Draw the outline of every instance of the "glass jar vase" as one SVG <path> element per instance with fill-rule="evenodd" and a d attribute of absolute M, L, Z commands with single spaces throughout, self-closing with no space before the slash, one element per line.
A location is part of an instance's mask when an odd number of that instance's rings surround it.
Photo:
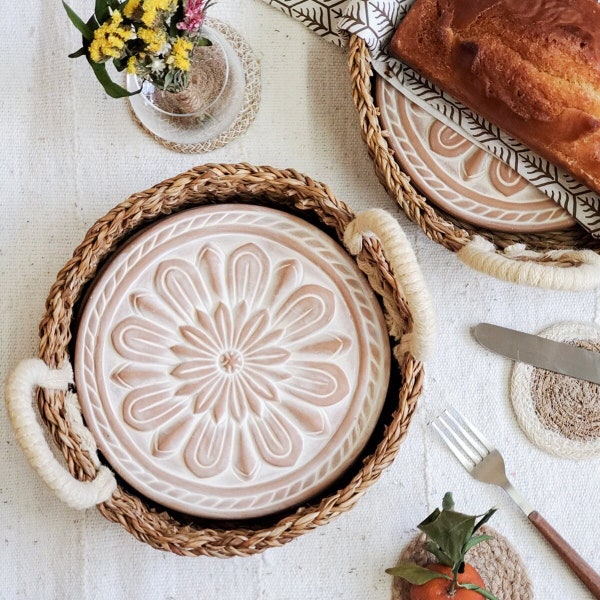
<path fill-rule="evenodd" d="M 183 144 L 198 144 L 217 137 L 231 125 L 243 107 L 245 87 L 245 74 L 240 58 L 224 36 L 212 27 L 205 25 L 201 35 L 211 41 L 211 46 L 196 46 L 191 54 L 190 82 L 187 88 L 177 93 L 164 91 L 158 88 L 150 81 L 142 80 L 135 74 L 127 74 L 127 90 L 132 91 L 143 90 L 138 94 L 129 97 L 135 115 L 142 125 L 152 134 L 168 142 Z"/>

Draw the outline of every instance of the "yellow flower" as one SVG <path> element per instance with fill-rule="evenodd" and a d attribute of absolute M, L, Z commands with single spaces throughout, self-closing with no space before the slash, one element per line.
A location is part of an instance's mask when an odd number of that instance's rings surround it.
<path fill-rule="evenodd" d="M 139 28 L 137 31 L 137 37 L 145 43 L 149 52 L 154 53 L 159 53 L 162 48 L 167 44 L 167 37 L 164 31 L 146 28 Z"/>
<path fill-rule="evenodd" d="M 150 27 L 156 22 L 159 11 L 169 12 L 175 10 L 177 4 L 177 0 L 143 0 L 142 6 L 143 10 L 142 21 L 146 26 Z"/>
<path fill-rule="evenodd" d="M 138 8 L 140 6 L 141 0 L 128 0 L 128 1 L 124 8 L 123 9 L 123 14 L 128 18 L 132 18 L 134 13 Z"/>
<path fill-rule="evenodd" d="M 136 68 L 137 60 L 135 56 L 131 56 L 128 60 L 127 65 L 127 72 L 131 74 L 135 74 L 136 70 Z"/>
<path fill-rule="evenodd" d="M 183 71 L 188 71 L 190 67 L 190 63 L 189 54 L 193 47 L 193 43 L 182 37 L 177 37 L 173 43 L 172 49 L 170 54 L 166 61 L 168 65 L 173 65 L 174 67 Z"/>
<path fill-rule="evenodd" d="M 134 35 L 130 28 L 120 26 L 123 20 L 122 16 L 119 11 L 115 10 L 112 14 L 111 19 L 102 24 L 99 28 L 94 31 L 94 38 L 89 47 L 90 59 L 95 62 L 100 62 L 109 58 L 117 58 L 121 57 L 125 46 L 125 42 L 130 39 Z"/>

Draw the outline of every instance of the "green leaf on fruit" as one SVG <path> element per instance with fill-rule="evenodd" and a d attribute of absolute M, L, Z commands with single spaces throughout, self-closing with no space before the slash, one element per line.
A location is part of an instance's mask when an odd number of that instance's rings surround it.
<path fill-rule="evenodd" d="M 492 508 L 488 510 L 476 524 L 473 530 L 474 533 L 476 531 L 484 524 L 497 512 L 497 508 Z"/>
<path fill-rule="evenodd" d="M 482 534 L 482 535 L 471 537 L 465 545 L 463 549 L 463 553 L 465 554 L 476 545 L 484 541 L 490 540 L 494 538 L 491 536 L 486 534 Z"/>
<path fill-rule="evenodd" d="M 454 566 L 454 562 L 448 556 L 438 545 L 431 541 L 427 541 L 424 546 L 426 550 L 433 554 L 441 564 L 448 566 L 451 568 Z"/>
<path fill-rule="evenodd" d="M 443 498 L 442 505 L 443 510 L 453 510 L 455 505 L 454 503 L 453 496 L 451 492 L 447 492 L 444 496 Z"/>
<path fill-rule="evenodd" d="M 498 600 L 496 596 L 487 590 L 475 584 L 463 583 L 458 583 L 458 587 L 470 590 L 475 591 L 480 594 L 484 597 L 489 600 Z"/>
<path fill-rule="evenodd" d="M 423 585 L 434 579 L 445 579 L 451 581 L 450 577 L 442 573 L 428 569 L 412 563 L 403 563 L 393 568 L 386 569 L 386 573 L 399 577 L 406 580 L 410 583 L 416 585 Z"/>
<path fill-rule="evenodd" d="M 475 525 L 476 517 L 456 512 L 452 510 L 442 510 L 434 520 L 427 519 L 417 527 L 426 534 L 428 538 L 438 545 L 454 563 L 460 562 L 463 557 L 463 548 L 471 537 Z"/>

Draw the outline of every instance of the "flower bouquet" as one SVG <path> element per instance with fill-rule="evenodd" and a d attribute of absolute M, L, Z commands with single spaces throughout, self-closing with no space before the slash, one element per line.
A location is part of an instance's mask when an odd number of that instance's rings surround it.
<path fill-rule="evenodd" d="M 86 23 L 63 1 L 64 6 L 69 18 L 82 35 L 83 44 L 80 49 L 68 56 L 72 58 L 85 56 L 97 78 L 111 97 L 118 98 L 140 93 L 141 89 L 131 91 L 115 83 L 110 77 L 105 65 L 111 61 L 118 72 L 127 69 L 128 74 L 135 74 L 141 81 L 148 81 L 161 91 L 178 93 L 189 86 L 192 51 L 199 46 L 209 46 L 212 42 L 201 33 L 206 10 L 213 0 L 96 0 L 94 13 Z"/>
<path fill-rule="evenodd" d="M 232 124 L 243 107 L 245 84 L 244 68 L 240 58 L 227 38 L 215 27 L 205 23 L 206 10 L 213 4 L 213 0 L 95 0 L 94 14 L 85 22 L 63 1 L 67 15 L 82 35 L 83 47 L 68 56 L 73 57 L 85 56 L 97 78 L 111 97 L 118 98 L 129 96 L 132 110 L 139 123 L 156 138 L 175 144 L 198 144 L 218 136 Z M 126 87 L 119 86 L 110 76 L 106 66 L 111 62 L 118 73 L 127 70 Z"/>

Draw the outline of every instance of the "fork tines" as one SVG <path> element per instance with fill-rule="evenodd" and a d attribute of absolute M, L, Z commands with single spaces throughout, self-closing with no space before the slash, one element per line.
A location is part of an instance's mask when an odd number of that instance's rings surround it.
<path fill-rule="evenodd" d="M 494 450 L 493 446 L 478 429 L 463 417 L 455 410 L 451 408 L 446 410 L 434 421 L 431 424 L 447 445 L 466 469 L 470 471 L 490 453 Z"/>

